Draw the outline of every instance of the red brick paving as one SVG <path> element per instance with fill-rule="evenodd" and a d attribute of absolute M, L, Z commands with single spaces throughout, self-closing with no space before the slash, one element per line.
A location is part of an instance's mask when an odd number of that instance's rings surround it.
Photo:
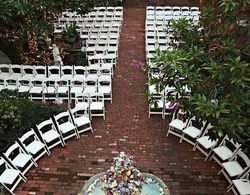
<path fill-rule="evenodd" d="M 115 73 L 113 85 L 113 105 L 107 104 L 107 112 L 105 122 L 100 118 L 94 118 L 93 123 L 94 133 L 87 133 L 82 135 L 81 139 L 72 139 L 66 142 L 66 146 L 53 148 L 51 156 L 44 156 L 38 162 L 38 168 L 33 168 L 26 174 L 28 182 L 19 184 L 15 192 L 19 194 L 42 194 L 46 195 L 55 194 L 76 194 L 81 191 L 85 181 L 92 175 L 102 172 L 110 167 L 112 159 L 119 151 L 124 151 L 134 156 L 137 168 L 143 172 L 153 173 L 162 179 L 168 186 L 172 195 L 182 195 L 211 194 L 215 195 L 231 194 L 226 192 L 226 188 L 227 184 L 223 176 L 216 176 L 220 169 L 218 165 L 212 161 L 208 162 L 204 162 L 204 157 L 199 151 L 193 152 L 191 145 L 184 142 L 180 144 L 177 138 L 171 135 L 167 137 L 166 132 L 170 118 L 164 120 L 157 116 L 148 119 L 148 114 L 147 97 L 140 95 L 146 88 L 147 76 L 130 65 L 133 59 L 139 60 L 145 63 L 144 44 L 144 31 L 145 9 L 135 8 L 125 8 L 124 19 L 121 36 L 119 61 Z"/>

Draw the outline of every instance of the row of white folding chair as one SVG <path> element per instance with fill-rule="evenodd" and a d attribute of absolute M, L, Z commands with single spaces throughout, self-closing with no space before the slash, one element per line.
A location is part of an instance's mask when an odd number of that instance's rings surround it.
<path fill-rule="evenodd" d="M 81 93 L 75 94 L 75 108 L 79 108 L 87 110 L 87 111 L 89 114 L 91 120 L 93 116 L 101 116 L 105 121 L 105 97 L 104 93 L 98 92 L 83 92 Z"/>
<path fill-rule="evenodd" d="M 156 12 L 161 12 L 174 11 L 178 12 L 177 11 L 185 12 L 187 11 L 194 12 L 200 12 L 200 11 L 199 7 L 193 7 L 181 6 L 183 7 L 177 6 L 166 6 L 164 7 L 160 6 L 152 7 L 154 6 L 149 6 L 146 8 L 148 13 L 155 11 Z"/>
<path fill-rule="evenodd" d="M 197 23 L 198 20 L 199 22 L 199 16 L 195 16 L 183 15 L 162 15 L 158 16 L 153 16 L 147 17 L 146 21 L 149 22 L 161 23 L 160 22 L 166 23 L 171 20 L 175 20 L 184 19 L 194 21 L 192 22 Z"/>
<path fill-rule="evenodd" d="M 3 73 L 0 74 L 1 86 L 4 86 L 9 83 L 12 83 L 11 80 L 15 80 L 36 79 L 44 79 L 48 78 L 59 79 L 59 78 L 66 79 L 71 79 L 75 77 L 80 77 L 84 76 L 85 78 L 89 73 L 87 72 L 91 71 L 94 67 L 82 66 L 75 65 L 51 66 L 46 67 L 46 66 L 21 65 L 17 65 L 19 69 L 23 69 L 23 73 L 22 75 Z M 105 63 L 105 56 L 109 57 L 113 57 L 109 55 L 104 56 L 103 60 L 101 60 L 100 56 L 96 55 L 97 59 L 98 59 L 98 63 L 95 63 L 95 69 L 96 68 L 98 68 L 100 74 L 109 74 L 113 75 L 113 66 L 111 66 L 111 63 Z M 11 81 L 6 83 L 6 80 L 10 80 Z M 97 65 L 100 67 L 96 67 Z M 93 59 L 95 59 L 94 56 Z M 92 65 L 91 62 L 90 65 Z M 47 70 L 48 67 L 48 72 Z M 15 83 L 17 82 L 16 80 Z"/>
<path fill-rule="evenodd" d="M 3 158 L 0 156 L 0 167 L 4 166 L 0 175 L 0 182 L 12 195 L 14 190 L 21 180 L 26 181 L 26 179 L 24 175 L 33 165 L 37 166 L 36 161 L 46 153 L 50 156 L 50 149 L 55 146 L 59 144 L 65 145 L 65 140 L 71 137 L 75 136 L 79 138 L 81 133 L 91 130 L 93 133 L 93 131 L 89 117 L 83 109 L 79 108 L 75 108 L 68 111 L 60 113 L 52 118 L 41 123 L 37 127 L 38 131 L 35 132 L 33 129 L 27 132 L 6 150 L 3 154 Z"/>
<path fill-rule="evenodd" d="M 76 138 L 80 138 L 80 133 L 82 133 L 90 130 L 93 134 L 93 131 L 89 117 L 85 111 L 86 110 L 84 110 L 80 108 L 78 109 L 71 109 L 67 111 L 62 112 L 45 121 L 44 121 L 36 126 L 38 131 L 37 130 L 38 135 L 49 150 L 57 145 L 61 144 L 63 147 L 65 144 L 65 140 L 75 136 Z M 79 118 L 80 116 L 82 120 L 81 119 L 79 123 Z M 83 114 L 79 115 L 80 111 Z"/>
<path fill-rule="evenodd" d="M 43 102 L 49 101 L 56 100 L 56 98 L 60 98 L 61 100 L 65 100 L 70 101 L 74 98 L 76 93 L 81 93 L 85 92 L 86 93 L 103 92 L 105 95 L 105 100 L 108 100 L 112 102 L 112 81 L 110 76 L 105 75 L 99 76 L 100 75 L 91 74 L 91 75 L 84 79 L 74 79 L 69 83 L 66 81 L 60 81 L 62 85 L 58 85 L 58 84 L 59 83 L 54 80 L 48 80 L 43 82 L 41 81 L 33 81 L 32 84 L 33 85 L 28 92 L 30 93 L 30 96 L 32 100 L 40 100 Z"/>
<path fill-rule="evenodd" d="M 172 121 L 169 125 L 169 129 L 167 135 L 170 133 L 182 138 L 181 141 L 185 135 L 188 135 L 185 140 L 194 145 L 193 150 L 197 148 L 206 156 L 205 160 L 214 158 L 219 165 L 223 166 L 221 170 L 218 174 L 222 172 L 230 184 L 228 188 L 229 190 L 233 188 L 234 192 L 238 191 L 241 194 L 245 194 L 242 192 L 246 191 L 246 186 L 249 187 L 250 183 L 244 183 L 242 179 L 249 173 L 250 169 L 250 161 L 248 156 L 240 150 L 241 145 L 226 135 L 219 144 L 218 139 L 213 140 L 209 137 L 208 132 L 212 127 L 210 124 L 206 125 L 203 125 L 203 130 L 193 126 L 189 126 L 192 119 L 186 116 L 188 112 L 183 112 L 180 110 L 174 113 Z"/>
<path fill-rule="evenodd" d="M 121 23 L 113 22 L 97 22 L 95 23 L 86 23 L 80 24 L 82 23 L 77 23 L 76 29 L 79 33 L 80 35 L 83 30 L 81 29 L 94 29 L 92 28 L 99 29 L 108 29 L 112 27 L 113 30 L 114 28 L 116 32 L 120 32 L 121 27 Z M 59 35 L 67 28 L 67 24 L 55 24 L 54 27 L 54 33 Z"/>
<path fill-rule="evenodd" d="M 121 6 L 112 7 L 114 6 L 109 6 L 107 7 L 94 7 L 93 10 L 90 10 L 94 12 L 99 12 L 112 11 L 116 11 L 123 12 L 123 7 Z"/>

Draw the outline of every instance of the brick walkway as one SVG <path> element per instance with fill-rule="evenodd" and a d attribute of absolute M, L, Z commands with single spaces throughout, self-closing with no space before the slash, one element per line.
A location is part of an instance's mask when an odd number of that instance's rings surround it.
<path fill-rule="evenodd" d="M 148 113 L 147 98 L 140 95 L 146 88 L 147 76 L 130 65 L 133 59 L 139 60 L 145 63 L 144 44 L 144 31 L 145 9 L 135 8 L 126 8 L 124 14 L 124 23 L 122 28 L 120 53 L 118 66 L 115 71 L 115 75 L 113 85 L 113 105 L 107 104 L 107 116 L 105 122 L 100 118 L 94 118 L 93 123 L 94 133 L 85 133 L 79 140 L 71 139 L 66 142 L 66 147 L 57 147 L 52 150 L 52 155 L 42 157 L 38 162 L 38 167 L 30 170 L 27 174 L 27 182 L 19 185 L 15 192 L 19 194 L 44 194 L 48 195 L 53 194 L 76 194 L 81 191 L 85 181 L 92 175 L 102 172 L 110 167 L 112 159 L 118 152 L 123 151 L 135 156 L 136 165 L 138 169 L 144 172 L 152 173 L 163 179 L 169 187 L 172 195 L 181 195 L 211 194 L 215 195 L 231 194 L 226 192 L 226 188 L 227 184 L 223 176 L 217 176 L 218 171 L 220 170 L 219 166 L 212 161 L 208 162 L 203 161 L 204 157 L 199 151 L 193 152 L 191 145 L 184 142 L 180 144 L 177 138 L 173 136 L 166 137 L 166 129 L 170 119 L 164 120 L 157 116 L 148 120 Z"/>

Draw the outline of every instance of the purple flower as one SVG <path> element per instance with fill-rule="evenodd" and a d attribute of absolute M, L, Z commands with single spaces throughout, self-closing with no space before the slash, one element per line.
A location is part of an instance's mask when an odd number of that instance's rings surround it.
<path fill-rule="evenodd" d="M 169 103 L 171 102 L 168 103 L 165 105 L 167 109 L 176 110 L 178 110 L 180 107 L 180 103 L 179 102 Z"/>
<path fill-rule="evenodd" d="M 139 69 L 143 67 L 145 65 L 141 62 L 136 60 L 133 60 L 131 64 L 133 67 Z"/>

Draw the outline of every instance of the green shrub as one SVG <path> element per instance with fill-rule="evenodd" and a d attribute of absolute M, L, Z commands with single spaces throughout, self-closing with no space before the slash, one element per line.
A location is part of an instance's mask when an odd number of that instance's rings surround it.
<path fill-rule="evenodd" d="M 57 108 L 51 108 L 36 104 L 29 99 L 27 93 L 18 93 L 15 91 L 5 90 L 0 91 L 0 142 L 10 142 L 14 140 L 32 128 L 37 124 L 49 118 L 53 115 L 62 111 Z"/>

